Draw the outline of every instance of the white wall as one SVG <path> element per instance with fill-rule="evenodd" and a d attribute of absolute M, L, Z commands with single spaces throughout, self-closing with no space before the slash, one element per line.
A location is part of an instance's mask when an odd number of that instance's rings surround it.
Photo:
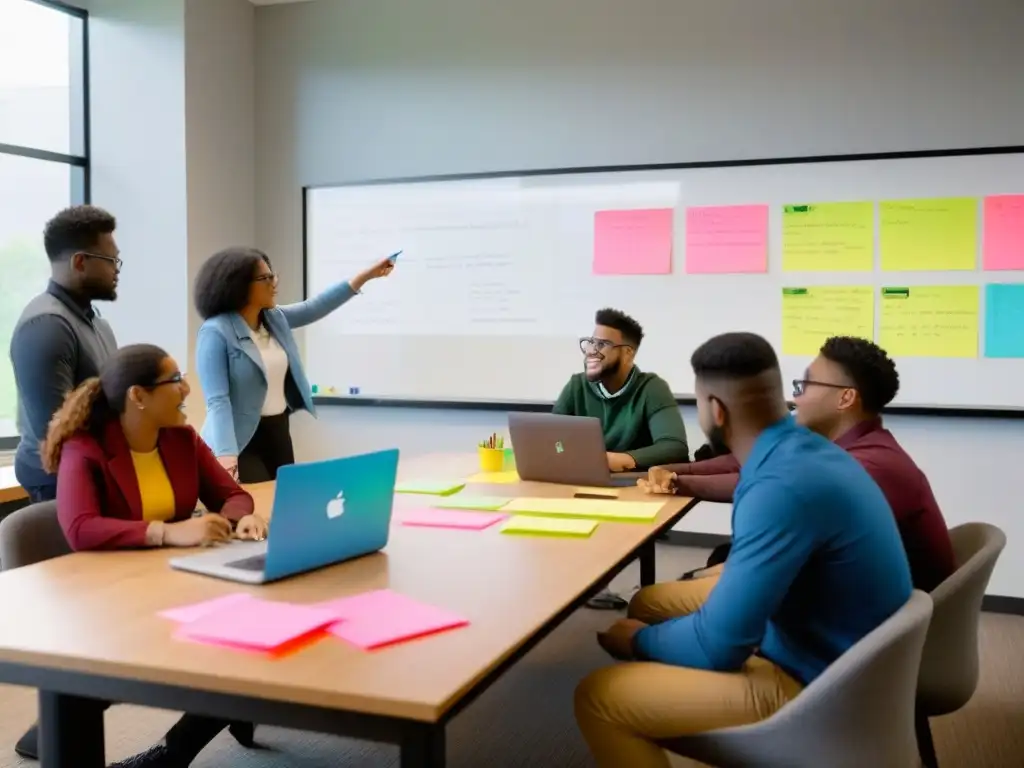
<path fill-rule="evenodd" d="M 90 11 L 90 81 L 92 144 L 92 201 L 110 210 L 118 219 L 117 237 L 125 263 L 117 302 L 101 309 L 113 325 L 120 344 L 147 342 L 163 345 L 187 371 L 192 369 L 198 318 L 191 305 L 191 283 L 200 264 L 216 250 L 234 244 L 250 244 L 255 240 L 254 7 L 246 0 L 84 0 L 76 4 Z M 188 407 L 197 423 L 201 423 L 204 403 L 197 387 Z"/>
<path fill-rule="evenodd" d="M 693 0 L 517 0 L 437 0 L 416 4 L 398 0 L 320 0 L 310 3 L 259 8 L 256 13 L 257 242 L 274 256 L 286 298 L 298 298 L 302 289 L 300 186 L 368 178 L 503 170 L 1019 144 L 1023 121 L 1024 5 L 1014 0 L 937 3 L 926 0 L 798 0 L 697 2 Z M 982 518 L 1002 525 L 1010 541 L 989 592 L 1024 598 L 1024 524 L 1016 513 L 1017 497 L 1012 479 L 1024 450 L 1024 422 L 900 417 L 887 422 L 929 475 L 951 524 Z M 299 456 L 311 458 L 397 445 L 408 453 L 469 449 L 480 437 L 505 424 L 501 413 L 326 407 L 317 422 L 301 416 L 295 427 Z M 701 530 L 728 531 L 728 506 L 700 511 Z M 683 409 L 693 447 L 702 443 L 692 411 Z"/>

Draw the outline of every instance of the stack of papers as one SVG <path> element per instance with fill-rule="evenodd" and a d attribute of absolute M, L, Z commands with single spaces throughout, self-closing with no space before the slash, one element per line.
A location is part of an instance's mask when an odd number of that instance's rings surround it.
<path fill-rule="evenodd" d="M 417 601 L 389 590 L 378 590 L 358 595 L 311 605 L 263 600 L 244 593 L 235 593 L 211 600 L 163 611 L 159 615 L 178 623 L 175 638 L 235 650 L 277 653 L 319 636 L 332 635 L 360 648 L 369 650 L 468 625 L 468 620 L 453 613 Z"/>

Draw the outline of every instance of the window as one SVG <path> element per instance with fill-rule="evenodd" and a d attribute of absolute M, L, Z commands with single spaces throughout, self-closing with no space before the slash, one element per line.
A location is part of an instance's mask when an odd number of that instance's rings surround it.
<path fill-rule="evenodd" d="M 88 165 L 87 28 L 85 11 L 42 0 L 0 0 L 0 29 L 4 30 L 0 53 L 0 276 L 0 449 L 13 448 L 17 443 L 15 386 L 8 353 L 12 330 L 24 305 L 44 288 L 50 270 L 43 248 L 42 233 L 45 222 L 61 208 L 88 201 Z"/>

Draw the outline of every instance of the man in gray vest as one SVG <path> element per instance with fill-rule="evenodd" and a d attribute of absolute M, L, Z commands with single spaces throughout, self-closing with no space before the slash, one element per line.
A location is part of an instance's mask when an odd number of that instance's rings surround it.
<path fill-rule="evenodd" d="M 23 312 L 12 334 L 10 353 L 18 396 L 17 424 L 21 438 L 15 458 L 16 477 L 33 502 L 52 500 L 56 495 L 56 478 L 42 470 L 38 445 L 45 437 L 49 421 L 67 394 L 85 380 L 98 374 L 101 365 L 117 348 L 112 329 L 93 307 L 92 301 L 115 301 L 121 261 L 113 235 L 116 225 L 114 217 L 100 208 L 85 205 L 64 209 L 47 223 L 44 232 L 44 246 L 51 265 L 52 276 L 46 291 L 31 300 Z"/>
<path fill-rule="evenodd" d="M 42 470 L 38 444 L 45 437 L 49 422 L 67 394 L 85 380 L 97 375 L 102 364 L 118 348 L 112 330 L 93 307 L 92 301 L 115 301 L 121 261 L 113 234 L 116 227 L 115 217 L 100 208 L 84 205 L 62 210 L 45 225 L 44 246 L 51 265 L 51 279 L 45 291 L 29 302 L 13 331 L 10 352 L 18 398 L 17 424 L 21 437 L 15 459 L 15 475 L 33 503 L 56 499 L 56 477 Z M 19 740 L 15 750 L 23 757 L 38 758 L 37 733 L 34 727 Z"/>

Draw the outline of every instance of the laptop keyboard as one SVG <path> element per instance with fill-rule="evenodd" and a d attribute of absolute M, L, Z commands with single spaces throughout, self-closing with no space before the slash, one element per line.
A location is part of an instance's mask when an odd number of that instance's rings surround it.
<path fill-rule="evenodd" d="M 226 563 L 226 566 L 237 569 L 255 571 L 264 571 L 266 562 L 266 554 L 260 554 L 237 560 Z"/>

